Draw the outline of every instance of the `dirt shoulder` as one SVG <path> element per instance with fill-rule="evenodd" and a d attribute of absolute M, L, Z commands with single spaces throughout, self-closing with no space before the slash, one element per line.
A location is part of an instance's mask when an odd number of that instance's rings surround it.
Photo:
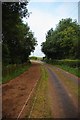
<path fill-rule="evenodd" d="M 7 83 L 2 86 L 2 109 L 3 119 L 4 117 L 7 118 L 17 118 L 17 117 L 20 112 L 22 108 L 25 103 L 25 102 L 34 86 L 36 82 L 40 77 L 40 64 L 36 63 L 32 63 L 32 65 L 29 69 L 29 70 L 25 72 L 16 78 Z"/>

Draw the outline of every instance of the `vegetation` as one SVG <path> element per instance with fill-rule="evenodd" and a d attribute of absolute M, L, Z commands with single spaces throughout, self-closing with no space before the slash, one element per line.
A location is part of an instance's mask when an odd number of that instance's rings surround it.
<path fill-rule="evenodd" d="M 50 102 L 48 96 L 47 91 L 48 93 L 47 89 L 48 91 L 48 83 L 47 79 L 48 81 L 48 76 L 46 71 L 44 67 L 42 65 L 41 68 L 41 74 L 42 72 L 40 80 L 38 82 L 35 92 L 35 96 L 33 102 L 32 108 L 31 109 L 29 117 L 32 118 L 50 118 L 51 116 L 51 110 L 49 102 Z"/>
<path fill-rule="evenodd" d="M 69 19 L 62 19 L 57 26 L 55 30 L 54 31 L 52 27 L 47 33 L 46 37 L 46 41 L 42 43 L 42 52 L 44 52 L 44 53 L 48 59 L 79 59 L 80 57 L 80 47 L 79 49 L 80 45 L 80 25 L 78 25 L 78 24 L 75 20 L 73 23 L 72 19 L 68 18 Z"/>
<path fill-rule="evenodd" d="M 4 67 L 3 65 L 3 71 L 2 72 L 3 78 L 2 79 L 2 83 L 5 83 L 18 76 L 27 70 L 31 65 L 30 63 L 27 63 L 23 64 L 16 64 L 12 65 L 14 64 L 10 65 Z"/>
<path fill-rule="evenodd" d="M 62 70 L 58 70 L 58 68 L 57 67 L 52 67 L 52 69 L 58 76 L 60 78 L 60 80 L 63 84 L 67 90 L 68 92 L 72 94 L 72 96 L 74 96 L 74 98 L 78 98 L 78 84 L 76 84 L 78 82 L 75 80 L 75 82 L 73 82 L 73 80 L 70 79 L 70 77 L 68 76 L 68 74 L 65 75 L 65 73 Z M 76 82 L 76 83 L 75 82 Z"/>
<path fill-rule="evenodd" d="M 37 60 L 37 57 L 36 56 L 35 56 L 28 57 L 32 60 Z"/>
<path fill-rule="evenodd" d="M 27 23 L 25 25 L 22 20 L 24 16 L 25 17 L 28 18 L 29 16 L 28 10 L 27 8 L 28 2 L 26 1 L 27 2 L 21 1 L 23 2 L 3 2 L 2 5 L 2 23 L 2 69 L 2 78 L 3 76 L 2 82 L 4 83 L 17 76 L 22 73 L 26 70 L 27 70 L 29 66 L 30 66 L 28 62 L 29 58 L 29 55 L 34 51 L 35 47 L 37 44 L 36 38 L 35 38 L 33 33 L 30 29 L 30 28 Z"/>
<path fill-rule="evenodd" d="M 80 67 L 80 60 L 74 60 L 65 59 L 61 60 L 45 60 L 49 63 L 51 63 L 55 65 L 66 65 L 70 67 L 77 68 L 75 67 Z"/>
<path fill-rule="evenodd" d="M 46 60 L 46 62 L 52 64 L 52 65 L 56 65 L 56 66 L 61 68 L 79 77 L 80 77 L 80 60 L 73 60 L 66 59 L 62 60 Z"/>
<path fill-rule="evenodd" d="M 37 57 L 38 60 L 43 60 L 43 57 Z"/>
<path fill-rule="evenodd" d="M 58 65 L 58 67 L 62 68 L 62 69 L 67 71 L 77 76 L 78 77 L 80 77 L 80 68 L 75 67 L 77 68 L 70 67 L 66 65 Z"/>
<path fill-rule="evenodd" d="M 43 58 L 41 57 L 32 56 L 28 58 L 32 59 L 30 60 L 43 60 Z"/>
<path fill-rule="evenodd" d="M 47 62 L 57 65 L 62 68 L 80 77 L 80 60 L 78 60 L 80 57 L 80 33 L 79 35 L 80 31 L 80 26 L 76 21 L 72 21 L 71 17 L 66 19 L 62 19 L 57 26 L 55 30 L 54 31 L 52 27 L 47 33 L 46 37 L 46 41 L 42 43 L 42 52 L 44 52 L 44 53 L 46 57 L 45 59 L 44 57 L 44 60 L 47 59 Z M 71 60 L 72 59 L 74 60 Z"/>
<path fill-rule="evenodd" d="M 2 59 L 3 65 L 6 64 L 4 65 L 13 64 L 19 64 L 19 63 L 21 64 L 27 61 L 29 56 L 32 51 L 34 51 L 35 47 L 37 44 L 36 37 L 35 39 L 34 35 L 30 29 L 27 23 L 25 24 L 23 23 L 22 18 L 24 17 L 28 17 L 29 15 L 27 7 L 28 2 L 3 2 L 2 5 L 2 21 L 3 19 L 2 26 L 2 36 L 3 34 L 2 39 Z"/>

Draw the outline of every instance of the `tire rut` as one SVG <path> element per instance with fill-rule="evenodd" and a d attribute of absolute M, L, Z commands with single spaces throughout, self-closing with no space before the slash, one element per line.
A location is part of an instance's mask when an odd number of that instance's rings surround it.
<path fill-rule="evenodd" d="M 58 94 L 59 100 L 60 98 L 60 103 L 62 106 L 63 112 L 64 110 L 65 118 L 78 118 L 78 111 L 76 107 L 72 101 L 69 95 L 64 87 L 58 77 L 51 69 L 47 67 L 47 69 L 51 78 L 53 84 L 57 94 Z"/>

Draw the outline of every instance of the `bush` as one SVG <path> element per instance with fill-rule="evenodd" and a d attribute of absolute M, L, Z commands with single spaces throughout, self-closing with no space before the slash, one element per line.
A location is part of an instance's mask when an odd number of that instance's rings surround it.
<path fill-rule="evenodd" d="M 37 60 L 37 57 L 33 56 L 29 58 L 32 60 Z"/>
<path fill-rule="evenodd" d="M 67 66 L 76 68 L 76 67 L 80 68 L 80 60 L 70 60 L 64 59 L 66 60 L 48 60 L 45 62 L 50 63 L 56 65 L 67 65 Z"/>
<path fill-rule="evenodd" d="M 54 65 L 56 65 L 61 68 L 79 77 L 80 77 L 80 60 L 70 60 L 67 59 L 63 60 L 46 60 L 47 63 Z"/>

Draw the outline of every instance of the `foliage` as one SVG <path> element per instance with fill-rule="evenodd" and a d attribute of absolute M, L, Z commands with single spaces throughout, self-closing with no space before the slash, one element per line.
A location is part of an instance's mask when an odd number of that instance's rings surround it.
<path fill-rule="evenodd" d="M 3 33 L 2 40 L 2 54 L 3 52 L 2 57 L 4 59 L 2 59 L 3 64 L 11 64 L 20 63 L 20 64 L 25 62 L 27 61 L 29 56 L 32 50 L 33 52 L 35 48 L 35 44 L 36 46 L 37 44 L 36 38 L 34 38 L 34 35 L 30 29 L 27 23 L 25 24 L 23 24 L 22 19 L 24 17 L 28 17 L 29 15 L 27 7 L 28 2 L 3 2 L 2 5 L 2 22 L 3 20 L 2 25 L 2 35 Z"/>
<path fill-rule="evenodd" d="M 37 57 L 36 56 L 35 56 L 28 57 L 32 60 L 37 60 Z"/>
<path fill-rule="evenodd" d="M 65 59 L 63 60 L 46 60 L 46 62 L 51 63 L 55 65 L 66 65 L 70 67 L 76 68 L 80 68 L 80 60 L 71 60 L 67 59 L 69 60 Z"/>
<path fill-rule="evenodd" d="M 48 59 L 64 59 L 68 58 L 73 59 L 80 58 L 80 51 L 79 46 L 80 48 L 80 27 L 75 20 L 73 23 L 72 19 L 68 18 L 69 19 L 62 19 L 57 26 L 55 30 L 54 31 L 52 27 L 47 33 L 46 37 L 46 41 L 42 43 L 42 52 L 44 52 L 44 53 Z"/>
<path fill-rule="evenodd" d="M 71 60 L 67 59 L 61 60 L 50 60 L 46 59 L 46 62 L 50 64 L 54 65 L 63 69 L 79 77 L 80 77 L 80 60 Z"/>
<path fill-rule="evenodd" d="M 2 76 L 3 74 L 2 83 L 5 83 L 14 78 L 18 76 L 28 69 L 31 65 L 30 63 L 25 63 L 23 64 L 12 64 L 4 67 L 3 65 L 3 67 Z"/>
<path fill-rule="evenodd" d="M 77 76 L 78 77 L 80 77 L 80 68 L 75 68 L 62 64 L 64 65 L 61 64 L 61 65 L 56 66 L 62 68 L 62 69 L 67 71 Z"/>
<path fill-rule="evenodd" d="M 33 102 L 32 107 L 33 108 L 31 113 L 30 111 L 31 114 L 27 115 L 26 119 L 27 118 L 31 117 L 29 118 L 35 118 L 39 117 L 40 118 L 41 117 L 46 119 L 47 118 L 51 118 L 52 117 L 51 112 L 50 105 L 49 101 L 50 103 L 49 98 L 47 92 L 48 94 L 48 74 L 45 68 L 43 67 L 45 66 L 41 66 L 41 75 L 40 79 L 39 79 L 36 87 L 34 93 L 35 91 L 34 95 L 35 94 L 33 98 Z"/>

